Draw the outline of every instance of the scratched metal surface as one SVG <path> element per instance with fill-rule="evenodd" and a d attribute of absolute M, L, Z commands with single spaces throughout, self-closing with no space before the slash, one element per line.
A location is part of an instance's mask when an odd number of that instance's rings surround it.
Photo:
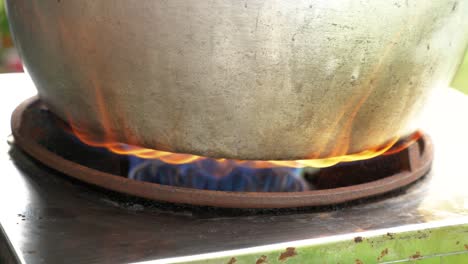
<path fill-rule="evenodd" d="M 468 181 L 464 152 L 468 147 L 468 124 L 465 120 L 468 113 L 468 97 L 448 88 L 437 91 L 425 116 L 425 129 L 433 138 L 436 150 L 434 168 L 427 178 L 415 184 L 400 195 L 335 210 L 284 212 L 250 215 L 233 211 L 229 213 L 198 210 L 180 209 L 174 212 L 141 204 L 126 204 L 112 195 L 102 193 L 88 186 L 77 183 L 37 163 L 13 145 L 7 145 L 7 139 L 10 132 L 9 119 L 12 111 L 21 101 L 35 94 L 33 86 L 24 75 L 0 75 L 0 87 L 6 91 L 0 99 L 0 137 L 4 139 L 0 143 L 0 165 L 2 169 L 0 180 L 0 223 L 6 234 L 0 240 L 8 239 L 15 253 L 27 263 L 87 263 L 119 263 L 150 260 L 236 249 L 282 242 L 344 234 L 365 230 L 373 230 L 468 216 L 468 195 L 466 188 Z M 0 258 L 7 252 L 0 252 Z"/>

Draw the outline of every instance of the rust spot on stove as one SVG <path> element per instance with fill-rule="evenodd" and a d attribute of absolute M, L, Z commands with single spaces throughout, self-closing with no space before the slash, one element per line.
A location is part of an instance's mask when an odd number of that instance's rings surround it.
<path fill-rule="evenodd" d="M 285 261 L 289 258 L 293 257 L 297 255 L 297 253 L 294 247 L 288 247 L 285 252 L 281 253 L 281 254 L 278 259 L 280 261 Z"/>
<path fill-rule="evenodd" d="M 354 240 L 355 243 L 359 243 L 363 242 L 363 237 L 359 236 L 357 237 L 355 237 Z"/>
<path fill-rule="evenodd" d="M 387 255 L 388 255 L 389 250 L 387 249 L 389 248 L 385 248 L 384 251 L 383 249 L 380 255 L 377 259 L 379 261 L 384 257 Z"/>
<path fill-rule="evenodd" d="M 468 244 L 464 244 L 465 249 L 468 250 Z"/>
<path fill-rule="evenodd" d="M 256 261 L 256 264 L 267 264 L 267 256 L 263 255 Z"/>
<path fill-rule="evenodd" d="M 357 259 L 355 260 L 355 264 L 364 264 L 361 260 Z"/>
<path fill-rule="evenodd" d="M 417 259 L 422 257 L 421 253 L 418 251 L 413 255 L 409 257 L 412 259 Z"/>
<path fill-rule="evenodd" d="M 234 257 L 233 256 L 227 264 L 233 264 L 237 262 L 237 259 Z"/>

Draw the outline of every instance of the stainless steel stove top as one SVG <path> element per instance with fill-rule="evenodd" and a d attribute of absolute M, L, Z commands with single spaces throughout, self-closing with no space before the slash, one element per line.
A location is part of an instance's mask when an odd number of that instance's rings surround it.
<path fill-rule="evenodd" d="M 279 247 L 316 245 L 328 243 L 336 238 L 357 238 L 370 236 L 374 234 L 423 229 L 434 227 L 457 226 L 468 232 L 468 171 L 465 164 L 468 147 L 468 97 L 448 88 L 438 90 L 431 100 L 431 104 L 424 118 L 425 130 L 433 139 L 435 147 L 435 159 L 432 172 L 423 179 L 401 193 L 346 207 L 317 211 L 268 212 L 253 216 L 243 211 L 192 210 L 179 208 L 175 210 L 139 203 L 130 203 L 113 194 L 103 193 L 91 187 L 72 180 L 36 162 L 15 146 L 10 134 L 9 118 L 14 108 L 24 100 L 36 93 L 26 74 L 0 76 L 0 86 L 4 91 L 0 101 L 0 136 L 4 139 L 1 143 L 0 212 L 0 260 L 30 263 L 120 263 L 144 261 L 152 261 L 156 263 L 185 262 L 198 259 L 202 263 L 228 263 L 228 261 L 209 262 L 208 258 L 226 258 L 232 263 L 244 263 L 241 258 L 234 258 L 232 254 L 258 254 L 260 260 L 264 251 L 273 251 Z M 461 253 L 468 242 L 468 235 L 464 235 L 465 241 L 457 241 Z M 293 257 L 286 259 L 275 259 L 295 263 Z M 192 256 L 207 253 L 215 253 L 210 255 Z M 456 254 L 452 253 L 444 251 L 439 254 Z"/>

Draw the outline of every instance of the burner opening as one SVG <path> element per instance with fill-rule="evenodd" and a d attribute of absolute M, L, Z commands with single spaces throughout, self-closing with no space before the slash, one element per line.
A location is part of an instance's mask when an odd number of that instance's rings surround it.
<path fill-rule="evenodd" d="M 103 147 L 94 147 L 82 142 L 65 123 L 43 107 L 39 100 L 34 98 L 21 105 L 15 112 L 12 119 L 12 128 L 16 144 L 32 156 L 48 166 L 75 178 L 97 186 L 153 200 L 186 204 L 236 208 L 277 208 L 332 205 L 386 193 L 407 185 L 422 177 L 429 171 L 432 159 L 432 145 L 428 137 L 418 132 L 400 141 L 381 155 L 369 159 L 339 163 L 330 167 L 318 168 L 304 166 L 293 167 L 279 163 L 265 163 L 258 161 L 219 160 L 207 158 L 201 158 L 184 163 L 172 163 L 163 159 L 147 159 L 126 154 L 122 156 Z M 124 144 L 120 144 L 122 148 L 133 148 Z"/>
<path fill-rule="evenodd" d="M 272 168 L 257 168 L 238 166 L 235 161 L 227 160 L 220 163 L 212 159 L 204 159 L 193 163 L 181 164 L 169 164 L 159 160 L 147 160 L 132 156 L 128 157 L 130 162 L 128 177 L 131 179 L 165 185 L 206 190 L 246 192 L 294 192 L 303 191 L 308 188 L 306 183 L 303 178 L 303 169 L 299 168 L 278 167 Z"/>
<path fill-rule="evenodd" d="M 408 163 L 398 155 L 391 155 L 403 151 L 416 141 L 422 151 L 423 141 L 417 141 L 422 135 L 420 131 L 399 142 L 385 154 L 370 159 L 357 161 L 340 163 L 334 166 L 322 168 L 304 167 L 295 168 L 286 166 L 260 167 L 253 161 L 219 160 L 207 158 L 199 159 L 187 163 L 171 164 L 160 159 L 142 158 L 132 155 L 119 155 L 103 147 L 93 147 L 81 141 L 72 131 L 68 125 L 44 108 L 40 111 L 44 119 L 48 119 L 53 121 L 46 132 L 48 141 L 43 143 L 49 150 L 61 156 L 80 164 L 134 180 L 170 186 L 204 190 L 242 192 L 300 192 L 310 190 L 332 189 L 366 183 L 387 177 L 403 170 L 408 170 Z M 131 150 L 132 146 L 121 144 L 121 148 Z"/>

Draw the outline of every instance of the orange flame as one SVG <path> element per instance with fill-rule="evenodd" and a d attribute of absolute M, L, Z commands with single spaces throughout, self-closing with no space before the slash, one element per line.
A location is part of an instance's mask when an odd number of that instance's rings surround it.
<path fill-rule="evenodd" d="M 293 168 L 313 167 L 318 168 L 329 167 L 341 162 L 348 162 L 368 159 L 376 157 L 380 155 L 390 155 L 401 151 L 418 140 L 423 134 L 418 131 L 412 135 L 407 139 L 396 146 L 392 148 L 397 142 L 399 138 L 394 138 L 382 146 L 369 149 L 358 153 L 339 156 L 320 159 L 298 160 L 275 160 L 263 161 L 241 160 L 235 160 L 238 166 L 246 166 L 256 168 L 288 167 Z M 122 155 L 131 155 L 146 159 L 158 159 L 166 163 L 175 165 L 195 162 L 209 158 L 195 155 L 175 153 L 139 147 L 116 142 L 99 141 L 91 138 L 90 134 L 72 125 L 71 127 L 73 132 L 81 141 L 90 146 L 105 148 L 114 153 Z M 216 159 L 215 160 L 221 164 L 230 160 L 225 159 Z"/>
<path fill-rule="evenodd" d="M 397 153 L 400 152 L 416 142 L 421 138 L 422 138 L 423 134 L 421 131 L 417 131 L 411 135 L 404 140 L 399 143 L 398 145 L 395 145 L 389 150 L 382 154 L 384 155 L 392 155 Z"/>

